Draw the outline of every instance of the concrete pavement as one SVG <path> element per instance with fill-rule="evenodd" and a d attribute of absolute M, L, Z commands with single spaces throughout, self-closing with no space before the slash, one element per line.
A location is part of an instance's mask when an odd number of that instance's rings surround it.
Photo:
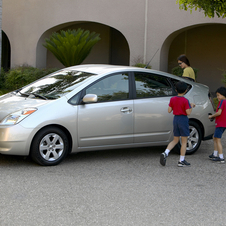
<path fill-rule="evenodd" d="M 226 225 L 225 211 L 226 207 L 225 196 L 226 188 L 226 164 L 219 164 L 211 162 L 207 156 L 213 152 L 213 140 L 202 142 L 200 149 L 196 154 L 185 157 L 191 163 L 191 167 L 177 167 L 178 155 L 171 153 L 164 168 L 159 162 L 160 153 L 164 151 L 164 147 L 121 150 L 114 150 L 102 152 L 90 152 L 71 155 L 60 165 L 52 167 L 42 167 L 37 165 L 30 160 L 22 157 L 6 156 L 0 155 L 0 190 L 1 194 L 0 211 L 0 226 L 42 226 L 46 225 L 106 226 L 123 226 L 188 225 L 213 226 Z M 226 151 L 226 139 L 224 135 L 223 146 Z"/>

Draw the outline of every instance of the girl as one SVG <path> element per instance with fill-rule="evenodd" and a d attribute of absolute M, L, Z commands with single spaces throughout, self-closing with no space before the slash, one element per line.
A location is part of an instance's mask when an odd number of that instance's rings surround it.
<path fill-rule="evenodd" d="M 182 77 L 183 77 L 190 80 L 195 81 L 195 75 L 194 71 L 190 65 L 189 61 L 185 55 L 180 55 L 178 58 L 178 63 L 181 68 L 184 69 Z"/>

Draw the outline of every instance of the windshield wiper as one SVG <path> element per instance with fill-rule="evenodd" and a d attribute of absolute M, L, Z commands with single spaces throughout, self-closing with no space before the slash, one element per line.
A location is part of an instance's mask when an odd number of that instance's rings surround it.
<path fill-rule="evenodd" d="M 23 96 L 27 97 L 31 94 L 23 93 L 19 92 L 23 89 L 19 89 L 17 90 L 16 90 L 12 92 L 10 93 L 14 95 L 16 95 L 19 93 L 22 97 Z"/>
<path fill-rule="evenodd" d="M 48 100 L 48 98 L 46 98 L 46 97 L 36 93 L 29 93 L 28 96 L 31 97 L 32 97 L 33 94 L 34 97 L 38 97 L 42 99 Z"/>
<path fill-rule="evenodd" d="M 46 98 L 46 97 L 36 93 L 25 93 L 19 92 L 23 89 L 20 89 L 16 90 L 10 93 L 16 95 L 18 93 L 22 96 L 28 97 L 32 97 L 32 96 L 41 98 L 42 99 L 48 100 L 48 98 Z"/>

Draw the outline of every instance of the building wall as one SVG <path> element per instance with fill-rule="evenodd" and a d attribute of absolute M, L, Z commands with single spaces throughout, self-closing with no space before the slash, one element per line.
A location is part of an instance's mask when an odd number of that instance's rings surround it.
<path fill-rule="evenodd" d="M 84 0 L 80 1 L 76 0 L 52 0 L 47 1 L 43 0 L 3 0 L 3 21 L 2 26 L 9 39 L 11 46 L 11 67 L 25 63 L 34 66 L 42 67 L 55 65 L 54 58 L 42 46 L 45 37 L 53 31 L 72 26 L 77 26 L 82 24 L 91 28 L 90 23 L 95 23 L 94 28 L 100 28 L 100 24 L 107 27 L 102 26 L 100 31 L 104 34 L 102 43 L 98 43 L 101 47 L 96 46 L 89 57 L 86 62 L 95 62 L 102 63 L 109 62 L 109 42 L 107 40 L 110 36 L 108 32 L 112 28 L 122 34 L 127 43 L 129 51 L 129 64 L 133 64 L 134 60 L 139 59 L 145 63 L 152 59 L 151 64 L 152 68 L 165 71 L 169 71 L 171 66 L 171 62 L 176 61 L 175 54 L 179 54 L 184 53 L 184 47 L 178 49 L 178 45 L 182 45 L 181 37 L 188 31 L 188 39 L 195 43 L 195 35 L 199 41 L 206 41 L 211 43 L 212 39 L 210 34 L 207 38 L 204 34 L 209 31 L 204 27 L 209 24 L 216 25 L 221 24 L 226 25 L 226 19 L 213 18 L 215 19 L 206 18 L 202 12 L 195 11 L 192 13 L 180 10 L 175 0 L 139 0 L 116 0 L 112 1 L 108 0 Z M 201 51 L 206 53 L 205 47 L 199 48 L 190 45 L 187 46 L 190 60 L 199 70 L 199 77 L 201 82 L 210 84 L 212 90 L 216 88 L 212 86 L 212 80 L 211 76 L 216 73 L 212 67 L 211 72 L 206 77 L 209 65 L 209 61 L 214 61 L 215 67 L 218 60 L 214 55 L 216 51 L 212 52 L 208 51 L 208 56 L 201 64 L 196 64 L 203 59 Z M 220 78 L 220 74 L 218 74 L 216 87 L 221 84 Z M 225 57 L 221 49 L 220 57 Z"/>
<path fill-rule="evenodd" d="M 16 2 L 13 0 L 3 0 L 4 5 L 5 5 L 3 13 L 4 20 L 3 23 L 3 29 L 10 39 L 12 55 L 11 62 L 12 66 L 25 63 L 25 62 L 31 65 L 35 65 L 36 61 L 36 55 L 31 53 L 36 53 L 36 46 L 38 41 L 42 34 L 51 28 L 60 25 L 73 22 L 73 21 L 82 22 L 90 21 L 104 24 L 111 27 L 115 28 L 125 35 L 130 46 L 134 46 L 132 55 L 140 55 L 143 51 L 142 44 L 143 46 L 143 26 L 144 16 L 140 17 L 143 14 L 144 2 L 142 7 L 138 8 L 134 14 L 128 9 L 131 7 L 136 8 L 136 1 L 132 0 L 120 1 L 119 0 L 113 1 L 107 1 L 93 0 L 92 2 L 88 0 L 79 1 L 69 0 L 62 1 L 58 0 L 50 1 L 38 0 L 40 1 L 28 0 L 21 0 Z M 135 38 L 137 39 L 132 38 L 137 32 L 140 35 Z M 10 12 L 14 12 L 12 17 Z"/>

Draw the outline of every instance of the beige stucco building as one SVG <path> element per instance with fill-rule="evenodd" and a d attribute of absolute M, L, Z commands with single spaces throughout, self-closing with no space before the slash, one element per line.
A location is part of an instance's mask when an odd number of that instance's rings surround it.
<path fill-rule="evenodd" d="M 226 70 L 226 19 L 218 18 L 213 19 L 205 17 L 202 12 L 193 11 L 192 13 L 180 10 L 175 0 L 113 0 L 84 0 L 80 1 L 76 0 L 16 0 L 3 0 L 2 30 L 5 36 L 3 44 L 7 49 L 6 53 L 9 60 L 7 61 L 11 68 L 18 65 L 26 64 L 37 67 L 63 67 L 54 57 L 50 52 L 46 50 L 43 46 L 44 41 L 52 32 L 70 28 L 79 28 L 79 27 L 100 33 L 101 40 L 93 49 L 90 55 L 83 63 L 123 64 L 131 65 L 138 61 L 147 63 L 154 56 L 150 64 L 153 69 L 171 72 L 171 69 L 177 65 L 177 57 L 183 53 L 187 55 L 190 61 L 191 66 L 199 69 L 198 76 L 198 82 L 204 83 L 210 87 L 211 91 L 215 91 L 217 87 L 223 85 L 222 80 L 222 70 Z"/>

